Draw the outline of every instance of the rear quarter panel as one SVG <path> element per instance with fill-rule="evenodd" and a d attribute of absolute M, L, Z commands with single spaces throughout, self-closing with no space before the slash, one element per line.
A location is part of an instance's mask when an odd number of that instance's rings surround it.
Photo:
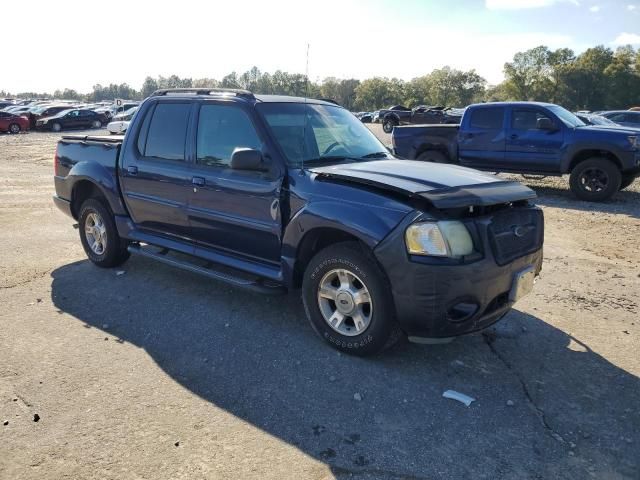
<path fill-rule="evenodd" d="M 117 165 L 120 148 L 120 143 L 109 142 L 105 143 L 87 140 L 63 139 L 58 144 L 57 150 L 58 164 L 58 173 L 55 177 L 55 186 L 57 195 L 72 202 L 75 188 L 81 181 L 87 181 L 93 183 L 101 192 L 106 199 L 114 214 L 119 215 L 127 214 L 120 196 L 117 175 Z"/>
<path fill-rule="evenodd" d="M 442 152 L 453 163 L 457 163 L 457 137 L 459 129 L 459 125 L 423 125 L 421 126 L 404 126 L 394 128 L 392 136 L 394 151 L 398 156 L 407 159 L 414 160 L 423 152 L 429 150 L 436 150 Z"/>

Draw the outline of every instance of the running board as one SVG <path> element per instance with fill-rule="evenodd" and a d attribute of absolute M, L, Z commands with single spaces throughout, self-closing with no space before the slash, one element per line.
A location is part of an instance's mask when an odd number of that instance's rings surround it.
<path fill-rule="evenodd" d="M 128 251 L 133 254 L 153 259 L 162 263 L 195 273 L 203 275 L 216 280 L 224 282 L 233 286 L 264 294 L 273 295 L 277 295 L 286 293 L 285 287 L 260 278 L 242 278 L 248 274 L 239 271 L 237 275 L 215 270 L 212 262 L 208 262 L 203 266 L 198 265 L 189 261 L 171 257 L 169 254 L 171 250 L 164 248 L 149 246 L 142 246 L 138 244 L 133 244 L 128 246 Z"/>

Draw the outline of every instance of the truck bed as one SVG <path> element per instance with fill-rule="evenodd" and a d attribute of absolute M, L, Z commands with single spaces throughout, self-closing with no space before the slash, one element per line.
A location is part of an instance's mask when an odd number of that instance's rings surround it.
<path fill-rule="evenodd" d="M 435 124 L 431 125 L 412 125 L 395 127 L 392 136 L 394 151 L 398 156 L 408 159 L 416 159 L 420 152 L 426 148 L 443 151 L 449 159 L 457 159 L 457 136 L 459 131 L 460 125 L 456 124 Z"/>

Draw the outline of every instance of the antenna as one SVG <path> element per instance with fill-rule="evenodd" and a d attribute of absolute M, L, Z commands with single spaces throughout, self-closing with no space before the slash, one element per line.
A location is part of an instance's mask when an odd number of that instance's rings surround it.
<path fill-rule="evenodd" d="M 308 68 L 309 64 L 309 50 L 311 44 L 307 43 L 306 56 L 305 79 L 305 85 L 304 108 L 303 113 L 304 117 L 302 146 L 303 145 L 302 151 L 301 168 L 301 174 L 304 170 L 304 159 L 307 143 L 306 145 L 307 140 L 306 136 L 307 132 L 307 100 L 309 92 L 309 72 Z"/>

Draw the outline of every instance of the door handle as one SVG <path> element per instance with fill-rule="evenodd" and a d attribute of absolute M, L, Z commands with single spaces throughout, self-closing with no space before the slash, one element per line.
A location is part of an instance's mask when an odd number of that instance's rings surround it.
<path fill-rule="evenodd" d="M 518 138 L 518 135 L 516 134 L 511 134 L 510 137 L 510 139 L 514 140 Z"/>
<path fill-rule="evenodd" d="M 127 172 L 131 175 L 136 175 L 138 172 L 138 168 L 135 166 L 128 166 L 127 168 Z"/>
<path fill-rule="evenodd" d="M 465 139 L 466 138 L 468 139 L 473 138 L 474 134 L 472 133 L 466 133 L 465 135 Z"/>
<path fill-rule="evenodd" d="M 198 186 L 204 186 L 205 184 L 205 179 L 202 177 L 197 177 L 197 176 L 192 178 L 192 184 Z"/>

